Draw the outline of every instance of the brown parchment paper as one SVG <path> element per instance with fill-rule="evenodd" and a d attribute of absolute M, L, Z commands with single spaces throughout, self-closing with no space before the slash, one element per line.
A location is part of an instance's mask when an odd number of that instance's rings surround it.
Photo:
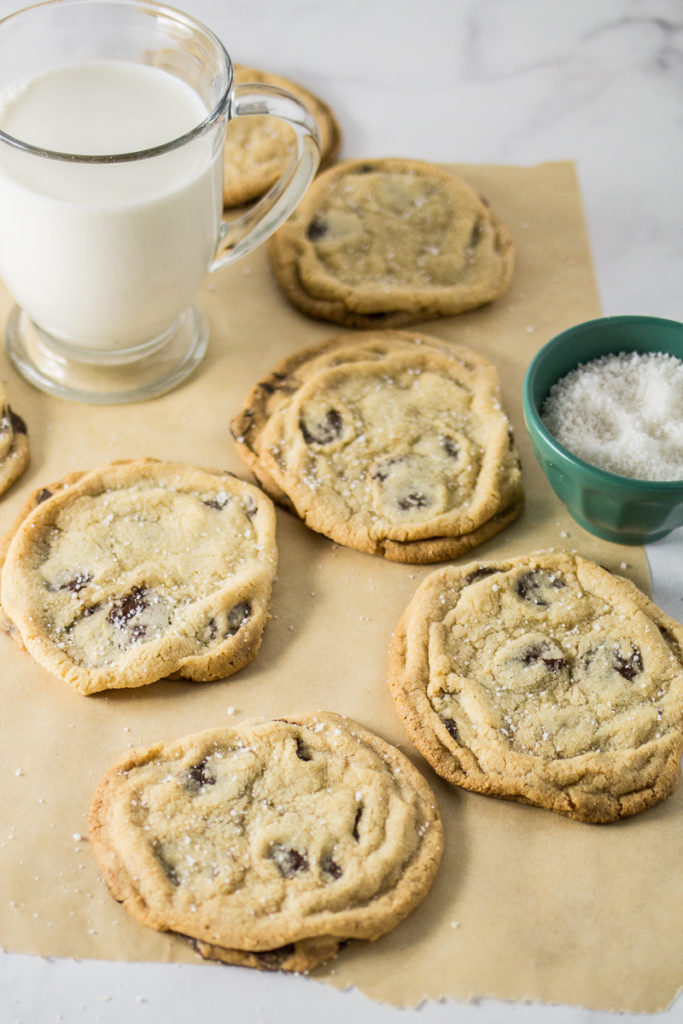
<path fill-rule="evenodd" d="M 449 788 L 417 756 L 398 722 L 386 685 L 386 656 L 391 630 L 420 580 L 433 568 L 399 565 L 336 546 L 278 511 L 279 566 L 272 615 L 258 659 L 231 679 L 208 684 L 161 682 L 133 691 L 82 697 L 38 667 L 0 635 L 0 944 L 9 951 L 78 958 L 196 962 L 184 941 L 139 926 L 110 898 L 100 878 L 85 836 L 91 794 L 102 773 L 125 749 L 256 716 L 268 717 L 315 707 L 350 715 L 409 753 L 432 782 L 445 823 L 446 849 L 440 873 L 425 903 L 393 933 L 373 944 L 353 944 L 314 977 L 338 987 L 355 985 L 372 998 L 400 1006 L 443 997 L 529 999 L 616 1010 L 655 1011 L 669 1005 L 683 981 L 683 789 L 659 806 L 620 824 L 590 827 L 546 812 Z M 228 423 L 253 382 L 289 352 L 338 332 L 336 327 L 307 319 L 287 305 L 277 290 L 263 250 L 207 280 L 201 294 L 213 333 L 206 359 L 190 382 L 161 399 L 122 408 L 86 406 L 47 397 L 20 380 L 3 355 L 0 368 L 12 405 L 28 422 L 33 459 L 25 476 L 0 502 L 0 528 L 7 528 L 28 492 L 76 469 L 91 468 L 115 459 L 148 455 L 245 473 L 233 450 Z M 497 363 L 522 456 L 528 504 L 521 519 L 472 555 L 495 557 L 551 546 L 574 548 L 649 588 L 645 552 L 598 541 L 573 523 L 551 492 L 529 448 L 521 414 L 521 382 L 533 352 L 559 330 L 600 313 L 574 165 L 555 163 L 533 167 L 457 167 L 510 227 L 519 249 L 516 273 L 509 294 L 490 307 L 424 325 L 428 332 L 478 347 Z M 0 313 L 3 322 L 12 302 L 2 290 Z"/>

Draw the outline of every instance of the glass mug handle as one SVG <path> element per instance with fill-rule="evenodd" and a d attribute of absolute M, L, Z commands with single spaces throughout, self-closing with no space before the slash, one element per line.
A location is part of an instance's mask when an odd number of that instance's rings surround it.
<path fill-rule="evenodd" d="M 320 138 L 317 124 L 311 112 L 297 98 L 279 87 L 262 84 L 237 84 L 234 88 L 230 106 L 230 117 L 261 115 L 273 116 L 288 123 L 296 134 L 296 153 L 280 178 L 263 197 L 242 215 L 231 220 L 221 222 L 215 257 L 209 268 L 211 272 L 233 262 L 248 253 L 270 236 L 294 210 L 316 173 L 320 159 Z"/>

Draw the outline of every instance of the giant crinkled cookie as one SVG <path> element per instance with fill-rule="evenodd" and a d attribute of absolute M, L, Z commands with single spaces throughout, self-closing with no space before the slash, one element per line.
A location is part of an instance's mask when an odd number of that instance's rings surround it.
<path fill-rule="evenodd" d="M 465 789 L 537 805 L 587 822 L 608 822 L 634 814 L 666 798 L 676 786 L 683 743 L 683 628 L 652 603 L 634 584 L 579 556 L 551 551 L 501 562 L 479 562 L 436 570 L 422 582 L 393 635 L 390 660 L 390 683 L 397 711 L 414 743 L 441 776 Z"/>
<path fill-rule="evenodd" d="M 258 650 L 269 612 L 271 587 L 276 567 L 275 520 L 272 502 L 258 489 L 227 473 L 210 472 L 193 467 L 143 459 L 115 464 L 83 474 L 77 473 L 34 493 L 0 547 L 2 618 L 3 628 L 47 670 L 69 682 L 79 693 L 90 694 L 104 689 L 139 686 L 169 676 L 205 681 L 226 677 L 252 660 Z"/>
<path fill-rule="evenodd" d="M 509 287 L 514 265 L 514 247 L 509 232 L 490 209 L 464 181 L 448 168 L 413 160 L 388 158 L 340 162 L 318 176 L 291 217 L 270 239 L 268 252 L 277 279 L 289 302 L 310 316 L 358 328 L 394 327 L 474 309 L 501 296 Z"/>
<path fill-rule="evenodd" d="M 293 129 L 283 121 L 270 116 L 251 115 L 231 119 L 228 123 L 224 148 L 224 205 L 231 208 L 250 202 L 260 197 L 280 178 L 296 152 L 296 140 Z M 239 84 L 252 83 L 273 85 L 288 91 L 301 100 L 313 115 L 320 133 L 320 168 L 324 167 L 333 161 L 339 149 L 341 137 L 339 126 L 329 106 L 314 94 L 297 83 L 277 75 L 236 64 L 234 68 L 235 81 Z"/>
<path fill-rule="evenodd" d="M 402 562 L 429 562 L 455 557 L 492 536 L 519 515 L 523 504 L 521 472 L 508 420 L 502 409 L 497 371 L 489 361 L 471 349 L 417 333 L 380 331 L 344 334 L 287 358 L 252 389 L 231 428 L 240 454 L 270 496 L 294 510 L 313 529 L 342 544 Z"/>
<path fill-rule="evenodd" d="M 347 718 L 320 712 L 214 730 L 126 754 L 104 776 L 94 796 L 90 818 L 90 841 L 112 895 L 142 924 L 192 939 L 201 955 L 229 963 L 266 969 L 307 970 L 332 957 L 348 939 L 375 940 L 396 926 L 425 896 L 435 875 L 442 852 L 442 826 L 432 791 L 412 763 L 399 751 Z"/>

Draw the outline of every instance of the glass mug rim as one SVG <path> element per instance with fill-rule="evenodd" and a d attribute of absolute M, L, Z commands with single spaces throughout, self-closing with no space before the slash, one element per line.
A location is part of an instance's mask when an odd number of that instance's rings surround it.
<path fill-rule="evenodd" d="M 160 14 L 175 22 L 184 24 L 194 31 L 199 31 L 212 43 L 223 60 L 225 67 L 225 87 L 213 109 L 196 125 L 178 137 L 153 147 L 128 152 L 111 154 L 88 154 L 68 153 L 36 146 L 0 130 L 0 141 L 14 149 L 37 157 L 70 163 L 97 164 L 107 165 L 137 161 L 160 156 L 183 146 L 204 134 L 228 112 L 233 82 L 233 65 L 227 50 L 217 35 L 201 22 L 177 8 L 151 0 L 41 0 L 41 2 L 26 6 L 0 19 L 0 34 L 6 24 L 40 9 L 51 8 L 62 10 L 78 7 L 104 8 L 109 7 L 113 9 L 129 8 L 138 12 Z"/>

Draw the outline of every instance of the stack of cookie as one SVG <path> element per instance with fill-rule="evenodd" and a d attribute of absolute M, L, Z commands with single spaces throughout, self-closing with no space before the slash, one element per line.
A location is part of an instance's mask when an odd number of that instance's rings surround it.
<path fill-rule="evenodd" d="M 575 554 L 549 552 L 502 562 L 482 562 L 436 570 L 422 582 L 393 634 L 389 675 L 397 712 L 417 748 L 440 775 L 462 788 L 540 806 L 583 821 L 605 823 L 632 815 L 666 798 L 676 788 L 683 745 L 683 627 L 658 608 L 630 582 Z"/>
<path fill-rule="evenodd" d="M 402 562 L 431 562 L 455 557 L 494 535 L 519 515 L 523 506 L 522 474 L 508 419 L 502 409 L 497 369 L 476 351 L 422 334 L 386 330 L 338 336 L 316 347 L 293 354 L 253 388 L 231 427 L 239 453 L 263 487 L 275 500 L 294 510 L 309 526 L 342 544 Z"/>
<path fill-rule="evenodd" d="M 514 246 L 508 229 L 462 179 L 446 168 L 415 160 L 385 159 L 345 161 L 318 175 L 290 219 L 270 238 L 269 249 L 273 270 L 285 296 L 300 310 L 313 317 L 357 328 L 395 327 L 471 310 L 502 296 L 510 285 L 514 264 Z"/>

